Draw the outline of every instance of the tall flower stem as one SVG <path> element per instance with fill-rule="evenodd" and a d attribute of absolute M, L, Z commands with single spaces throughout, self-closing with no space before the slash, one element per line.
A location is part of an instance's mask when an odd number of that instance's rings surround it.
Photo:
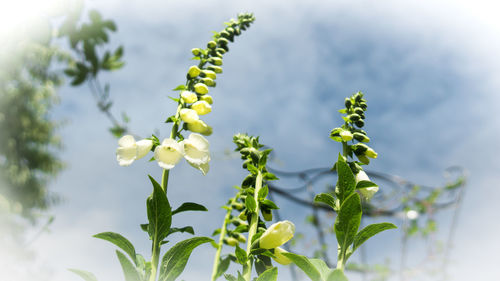
<path fill-rule="evenodd" d="M 217 277 L 217 273 L 219 265 L 220 257 L 223 244 L 223 241 L 226 234 L 226 228 L 231 215 L 232 210 L 228 209 L 224 219 L 223 224 L 221 228 L 220 236 L 218 244 L 218 247 L 215 255 L 211 279 L 213 281 L 215 281 Z"/>
<path fill-rule="evenodd" d="M 249 231 L 247 243 L 247 256 L 250 252 L 252 247 L 253 237 L 256 233 L 258 224 L 259 214 L 260 205 L 258 196 L 259 192 L 262 187 L 262 174 L 260 170 L 259 170 L 256 178 L 256 182 L 254 194 L 254 198 L 256 203 L 256 210 L 252 214 Z M 252 260 L 248 259 L 246 266 L 246 270 L 243 276 L 246 281 L 251 281 L 252 264 Z"/>

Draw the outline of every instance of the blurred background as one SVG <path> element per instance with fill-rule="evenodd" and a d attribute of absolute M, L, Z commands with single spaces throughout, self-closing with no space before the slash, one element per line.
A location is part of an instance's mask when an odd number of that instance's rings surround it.
<path fill-rule="evenodd" d="M 162 140 L 171 128 L 163 121 L 175 111 L 175 104 L 168 97 L 178 94 L 170 90 L 184 82 L 187 69 L 192 64 L 190 48 L 204 47 L 212 32 L 222 30 L 224 22 L 242 12 L 254 12 L 257 21 L 232 43 L 224 59 L 224 73 L 218 77 L 217 87 L 211 91 L 214 98 L 213 112 L 205 118 L 215 131 L 209 138 L 212 153 L 211 170 L 205 177 L 185 163 L 178 164 L 171 173 L 169 195 L 171 203 L 190 201 L 205 205 L 210 211 L 176 216 L 178 227 L 184 221 L 194 226 L 197 235 L 209 236 L 222 223 L 224 212 L 221 208 L 245 175 L 231 139 L 239 131 L 261 136 L 261 142 L 275 149 L 271 166 L 280 171 L 294 172 L 312 168 L 330 168 L 341 147 L 328 137 L 330 130 L 343 122 L 336 110 L 343 108 L 344 97 L 361 90 L 368 101 L 366 130 L 379 157 L 368 166 L 373 175 L 396 175 L 387 181 L 380 179 L 381 194 L 372 201 L 373 206 L 395 211 L 388 216 L 370 216 L 364 223 L 391 221 L 400 227 L 369 240 L 363 252 L 352 257 L 353 264 L 369 264 L 368 273 L 347 272 L 351 280 L 499 280 L 500 274 L 495 258 L 500 249 L 496 206 L 500 193 L 496 185 L 500 180 L 500 170 L 496 160 L 500 126 L 498 115 L 500 80 L 500 34 L 499 5 L 492 1 L 282 1 L 93 1 L 0 1 L 0 248 L 0 280 L 81 280 L 66 269 L 79 268 L 95 273 L 99 280 L 122 280 L 121 269 L 110 244 L 90 237 L 98 232 L 113 231 L 125 235 L 143 255 L 149 256 L 150 245 L 146 235 L 138 226 L 146 221 L 145 198 L 152 192 L 147 173 L 159 179 L 162 171 L 155 162 L 137 161 L 130 167 L 119 167 L 116 161 L 117 136 L 127 131 L 144 138 L 154 133 Z M 328 230 L 335 218 L 322 210 L 314 217 L 311 209 L 275 195 L 280 218 L 294 221 L 298 231 L 292 251 L 310 256 L 322 254 L 316 230 L 322 229 L 331 253 L 336 239 Z M 181 277 L 186 280 L 207 280 L 211 271 L 214 249 L 209 244 L 196 249 Z M 287 193 L 306 200 L 334 184 L 334 177 L 325 177 L 306 188 Z M 303 179 L 277 175 L 283 179 L 275 184 L 284 190 L 305 184 Z M 402 204 L 415 185 L 422 189 L 419 199 Z M 288 267 L 279 267 L 280 281 L 293 278 Z M 452 202 L 445 208 L 429 208 L 428 204 Z M 439 200 L 431 201 L 434 188 L 441 190 Z M 445 173 L 449 167 L 463 167 L 458 173 Z M 321 219 L 322 226 L 314 228 L 314 219 Z M 99 67 L 92 62 L 93 57 L 101 58 Z M 467 175 L 467 184 L 462 186 L 462 175 Z M 458 181 L 459 188 L 448 188 Z"/>

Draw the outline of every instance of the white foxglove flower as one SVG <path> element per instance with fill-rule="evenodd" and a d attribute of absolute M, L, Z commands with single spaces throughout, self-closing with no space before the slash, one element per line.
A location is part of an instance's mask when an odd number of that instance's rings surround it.
<path fill-rule="evenodd" d="M 279 247 L 276 247 L 274 250 L 274 255 L 273 259 L 278 263 L 283 265 L 287 265 L 291 263 L 292 262 L 290 259 L 283 255 L 283 253 L 289 253 L 289 252 Z"/>
<path fill-rule="evenodd" d="M 195 133 L 191 133 L 188 138 L 182 141 L 181 144 L 183 145 L 184 153 L 184 157 L 188 162 L 189 164 L 198 169 L 205 175 L 208 171 L 209 167 L 210 156 L 209 149 L 209 143 L 202 135 Z"/>
<path fill-rule="evenodd" d="M 116 152 L 117 156 L 117 160 L 120 166 L 129 166 L 132 162 L 143 157 L 152 149 L 153 144 L 152 140 L 144 139 L 136 142 L 132 135 L 125 135 L 119 139 L 118 144 L 119 146 Z"/>
<path fill-rule="evenodd" d="M 184 102 L 189 103 L 193 103 L 197 101 L 198 99 L 196 94 L 190 91 L 182 91 L 181 93 L 181 97 Z"/>
<path fill-rule="evenodd" d="M 363 197 L 367 199 L 368 200 L 372 198 L 375 193 L 379 190 L 379 187 L 377 186 L 371 186 L 373 187 L 362 188 L 358 189 Z M 370 181 L 370 180 L 367 174 L 362 170 L 360 170 L 356 175 L 356 183 L 360 182 L 361 181 Z"/>
<path fill-rule="evenodd" d="M 294 235 L 295 227 L 293 223 L 287 220 L 285 221 L 281 221 L 274 224 L 269 227 L 263 234 L 260 238 L 259 244 L 260 248 L 267 249 L 271 249 L 276 248 L 282 245 L 291 239 Z"/>
<path fill-rule="evenodd" d="M 193 103 L 191 107 L 191 109 L 195 110 L 196 111 L 198 115 L 204 115 L 210 113 L 212 109 L 211 105 L 208 102 L 204 101 L 198 101 L 194 103 Z"/>
<path fill-rule="evenodd" d="M 181 120 L 187 123 L 191 123 L 195 122 L 199 120 L 199 117 L 196 111 L 192 109 L 185 108 L 181 109 L 180 112 L 179 112 Z"/>
<path fill-rule="evenodd" d="M 164 139 L 161 145 L 157 146 L 154 151 L 154 157 L 157 161 L 159 166 L 167 170 L 173 168 L 180 160 L 183 157 L 184 153 L 183 145 L 174 140 L 175 139 Z"/>

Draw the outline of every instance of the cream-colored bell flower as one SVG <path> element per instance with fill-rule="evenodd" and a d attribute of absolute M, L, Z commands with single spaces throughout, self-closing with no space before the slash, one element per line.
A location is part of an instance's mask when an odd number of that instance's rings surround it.
<path fill-rule="evenodd" d="M 276 248 L 282 245 L 291 239 L 294 235 L 295 227 L 293 223 L 287 220 L 285 221 L 281 221 L 276 223 L 272 225 L 264 232 L 260 238 L 259 243 L 259 247 L 265 249 L 271 249 Z"/>
<path fill-rule="evenodd" d="M 379 190 L 379 187 L 377 186 L 371 186 L 373 187 L 362 188 L 358 189 L 361 194 L 364 198 L 368 200 L 372 198 L 375 193 Z M 370 181 L 370 180 L 367 174 L 362 170 L 360 170 L 356 175 L 356 184 L 361 181 Z"/>
<path fill-rule="evenodd" d="M 199 117 L 196 111 L 192 109 L 184 108 L 182 108 L 179 113 L 180 115 L 181 120 L 187 123 L 193 123 L 199 120 Z"/>
<path fill-rule="evenodd" d="M 132 135 L 125 135 L 119 139 L 118 143 L 119 147 L 118 147 L 116 152 L 117 158 L 117 162 L 118 160 L 120 166 L 128 166 L 134 162 L 134 161 L 143 157 L 150 151 L 153 145 L 152 140 L 144 139 L 136 142 Z"/>
<path fill-rule="evenodd" d="M 212 104 L 213 103 L 213 99 L 212 96 L 208 95 L 204 95 L 200 97 L 200 100 L 205 101 L 209 104 Z"/>
<path fill-rule="evenodd" d="M 209 91 L 207 85 L 206 85 L 202 83 L 198 83 L 194 85 L 195 92 L 202 95 L 207 94 Z"/>
<path fill-rule="evenodd" d="M 212 128 L 205 123 L 201 120 L 197 120 L 197 121 L 190 123 L 188 123 L 187 128 L 188 130 L 193 132 L 202 134 L 208 136 L 212 134 Z"/>
<path fill-rule="evenodd" d="M 196 111 L 198 115 L 204 115 L 209 113 L 212 111 L 212 107 L 211 106 L 208 102 L 204 101 L 196 101 L 190 108 Z"/>
<path fill-rule="evenodd" d="M 283 265 L 287 265 L 291 263 L 292 262 L 290 259 L 283 255 L 283 253 L 289 253 L 289 252 L 279 247 L 278 247 L 274 249 L 274 255 L 273 259 L 278 263 Z"/>
<path fill-rule="evenodd" d="M 181 93 L 181 97 L 184 102 L 189 103 L 193 103 L 197 101 L 198 99 L 196 94 L 190 91 L 182 91 Z"/>
<path fill-rule="evenodd" d="M 180 160 L 183 157 L 184 153 L 183 145 L 182 145 L 173 139 L 169 138 L 163 140 L 162 144 L 156 147 L 154 151 L 154 157 L 157 162 L 159 166 L 167 170 L 173 168 Z"/>
<path fill-rule="evenodd" d="M 345 142 L 349 141 L 353 139 L 353 135 L 350 131 L 346 130 L 342 130 L 339 134 L 340 134 L 341 139 Z"/>
<path fill-rule="evenodd" d="M 183 146 L 184 152 L 184 156 L 187 161 L 192 164 L 199 165 L 206 163 L 210 160 L 209 147 L 209 142 L 201 135 L 197 133 L 191 133 L 188 138 L 183 140 L 180 144 L 184 145 Z"/>

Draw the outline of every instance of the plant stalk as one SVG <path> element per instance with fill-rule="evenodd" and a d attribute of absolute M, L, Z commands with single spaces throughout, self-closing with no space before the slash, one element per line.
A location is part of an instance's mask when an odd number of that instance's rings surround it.
<path fill-rule="evenodd" d="M 256 182 L 254 194 L 254 198 L 256 203 L 256 211 L 252 214 L 249 231 L 247 243 L 247 256 L 251 250 L 253 237 L 256 233 L 258 224 L 259 212 L 260 207 L 258 195 L 259 192 L 262 187 L 262 174 L 260 170 L 259 170 L 256 178 Z M 246 281 L 251 281 L 252 264 L 252 260 L 248 259 L 246 266 L 246 270 L 243 276 Z"/>
<path fill-rule="evenodd" d="M 225 238 L 227 224 L 230 218 L 231 212 L 233 210 L 227 210 L 222 227 L 221 228 L 220 236 L 218 244 L 218 246 L 214 259 L 214 261 L 212 273 L 211 280 L 214 281 L 216 280 L 217 276 L 216 276 L 218 269 L 223 242 L 224 236 Z"/>

